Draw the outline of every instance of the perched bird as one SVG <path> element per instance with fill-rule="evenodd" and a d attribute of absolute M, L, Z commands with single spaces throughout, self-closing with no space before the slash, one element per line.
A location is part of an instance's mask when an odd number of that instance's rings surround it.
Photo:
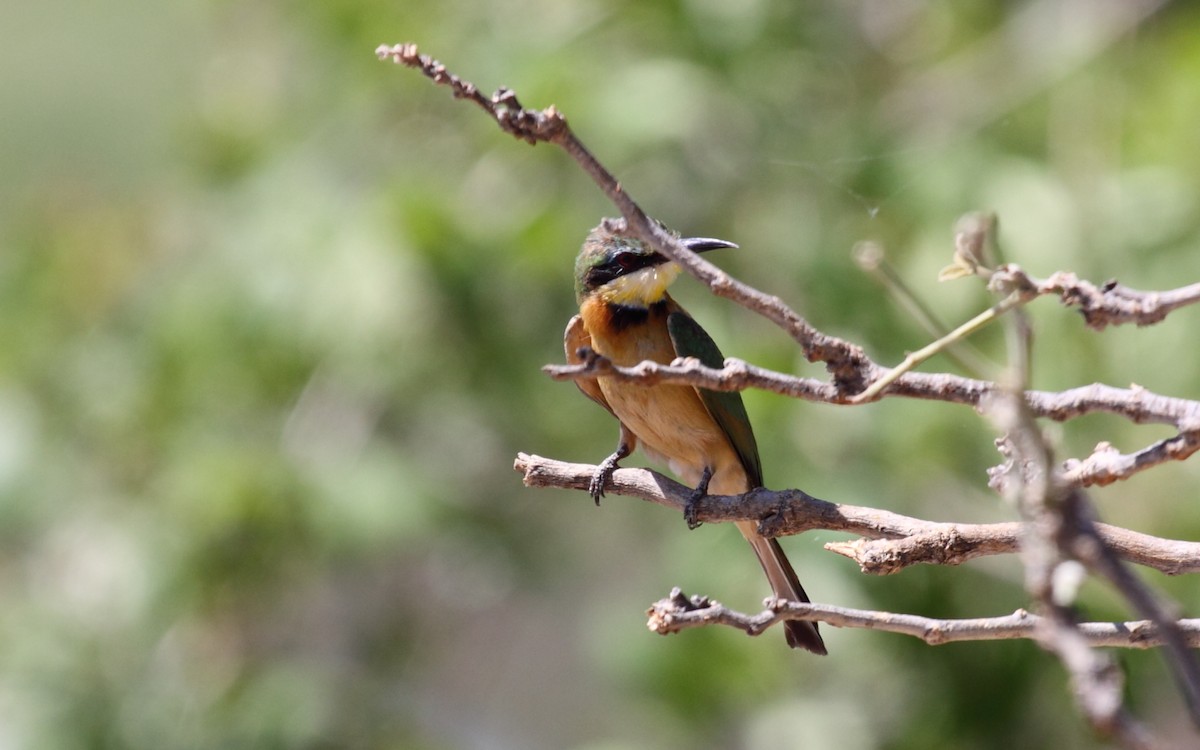
<path fill-rule="evenodd" d="M 618 365 L 631 366 L 645 360 L 667 363 L 690 356 L 711 367 L 723 367 L 724 357 L 705 330 L 666 293 L 682 269 L 632 236 L 623 234 L 615 224 L 604 223 L 592 230 L 583 245 L 575 266 L 576 295 L 581 311 L 569 321 L 564 342 L 568 362 L 584 362 L 593 351 Z M 617 450 L 600 464 L 589 489 L 598 504 L 611 472 L 640 444 L 647 457 L 665 464 L 695 490 L 685 512 L 690 527 L 695 527 L 694 503 L 705 494 L 737 495 L 762 486 L 763 479 L 756 441 L 740 393 L 705 390 L 683 385 L 642 385 L 602 377 L 576 381 L 581 390 L 620 420 L 620 436 Z M 759 536 L 755 521 L 737 522 L 737 526 L 752 546 L 777 598 L 803 602 L 810 601 L 776 539 Z M 827 653 L 815 622 L 790 621 L 784 626 L 788 644 L 819 654 Z M 682 239 L 683 244 L 695 252 L 736 247 L 733 243 L 709 238 Z"/>

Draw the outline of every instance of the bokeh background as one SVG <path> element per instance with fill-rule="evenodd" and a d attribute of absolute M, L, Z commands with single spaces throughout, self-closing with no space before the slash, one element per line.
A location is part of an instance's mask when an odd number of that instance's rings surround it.
<path fill-rule="evenodd" d="M 583 139 L 651 213 L 686 233 L 734 239 L 743 248 L 712 259 L 889 363 L 928 338 L 851 259 L 855 243 L 872 240 L 944 320 L 959 323 L 989 303 L 976 280 L 937 284 L 958 216 L 975 208 L 998 212 L 1005 255 L 1040 276 L 1062 269 L 1143 288 L 1168 288 L 1200 279 L 1200 6 L 1190 2 L 1030 0 L 1021 3 L 545 0 L 257 2 L 49 1 L 0 7 L 0 748 L 346 748 L 479 749 L 1093 747 L 1099 742 L 1074 711 L 1061 667 L 1030 642 L 927 646 L 902 636 L 827 628 L 828 659 L 787 651 L 778 632 L 754 640 L 724 628 L 661 638 L 646 631 L 643 609 L 675 585 L 754 611 L 768 592 L 750 552 L 732 528 L 709 525 L 690 533 L 676 513 L 614 496 L 597 510 L 583 493 L 524 489 L 510 466 L 518 450 L 594 463 L 611 451 L 617 432 L 610 416 L 538 368 L 561 359 L 561 331 L 573 308 L 571 261 L 586 231 L 613 209 L 563 152 L 517 142 L 414 72 L 375 60 L 376 45 L 412 40 L 487 91 L 508 84 L 531 106 L 559 105 Z M 768 485 L 939 520 L 992 521 L 1014 515 L 986 486 L 985 468 L 998 462 L 990 427 L 967 408 L 912 401 L 839 409 L 753 392 L 745 396 L 762 445 Z M 1077 315 L 1046 299 L 1035 304 L 1034 386 L 1048 390 L 1098 381 L 1198 399 L 1200 310 L 1183 310 L 1154 328 L 1086 331 Z M 937 616 L 996 616 L 1026 605 L 1019 562 L 1011 557 L 873 579 L 820 547 L 840 534 L 812 533 L 783 541 L 816 601 Z M 1162 467 L 1093 494 L 1106 520 L 1170 537 L 1200 539 L 1200 463 Z M 780 331 L 683 279 L 676 291 L 729 354 L 799 375 L 820 376 Z M 1160 653 L 1120 652 L 1132 708 L 1180 746 L 1190 737 Z M 1064 456 L 1085 454 L 1102 439 L 1128 452 L 1168 433 L 1099 415 L 1049 429 Z M 1087 584 L 1080 605 L 1092 619 L 1131 616 L 1103 585 Z M 1196 614 L 1196 582 L 1145 575 Z M 997 331 L 974 342 L 990 357 L 1004 356 Z"/>

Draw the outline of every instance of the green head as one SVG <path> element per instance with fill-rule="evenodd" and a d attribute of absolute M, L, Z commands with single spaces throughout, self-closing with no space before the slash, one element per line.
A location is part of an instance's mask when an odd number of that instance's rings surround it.
<path fill-rule="evenodd" d="M 575 285 L 577 301 L 581 303 L 594 294 L 600 294 L 607 301 L 620 305 L 646 307 L 662 299 L 668 286 L 679 274 L 681 268 L 661 254 L 649 248 L 639 239 L 615 230 L 607 219 L 590 232 L 577 258 L 575 268 Z M 712 238 L 685 238 L 680 241 L 691 250 L 698 253 L 721 248 L 736 248 L 737 244 Z"/>

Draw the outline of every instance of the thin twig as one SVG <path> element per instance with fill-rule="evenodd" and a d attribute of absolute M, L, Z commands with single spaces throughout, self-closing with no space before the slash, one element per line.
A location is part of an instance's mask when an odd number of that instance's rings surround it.
<path fill-rule="evenodd" d="M 864 241 L 854 247 L 853 256 L 858 266 L 886 289 L 901 308 L 916 320 L 919 325 L 930 335 L 939 339 L 948 335 L 950 330 L 915 292 L 889 261 L 882 245 L 872 241 Z M 946 349 L 944 354 L 974 378 L 999 369 L 995 363 L 990 361 L 967 340 L 961 340 Z"/>
<path fill-rule="evenodd" d="M 1069 459 L 1064 463 L 1063 481 L 1069 485 L 1078 487 L 1103 486 L 1128 478 L 1137 473 L 1169 461 L 1185 460 L 1200 449 L 1200 431 L 1190 431 L 1158 441 L 1131 454 L 1123 454 L 1106 442 L 1100 443 L 1090 455 L 1081 460 Z"/>
<path fill-rule="evenodd" d="M 416 44 L 406 43 L 389 46 L 381 45 L 374 50 L 379 59 L 392 61 L 418 70 L 437 84 L 449 87 L 455 97 L 471 101 L 488 113 L 504 131 L 531 144 L 539 142 L 559 142 L 569 130 L 565 119 L 553 106 L 543 110 L 524 109 L 520 104 L 514 91 L 501 87 L 490 97 L 484 96 L 473 83 L 466 81 L 451 73 L 438 61 L 427 55 L 420 54 Z"/>
<path fill-rule="evenodd" d="M 711 390 L 734 391 L 756 388 L 813 402 L 835 404 L 851 403 L 836 387 L 819 380 L 800 377 L 756 366 L 736 358 L 727 358 L 723 368 L 708 368 L 694 359 L 668 365 L 646 360 L 632 367 L 616 366 L 600 355 L 589 364 L 544 366 L 542 370 L 555 380 L 589 379 L 603 376 L 625 381 L 640 381 L 647 385 L 664 384 L 693 385 Z M 1061 422 L 1099 412 L 1114 414 L 1140 424 L 1168 424 L 1184 431 L 1200 431 L 1200 402 L 1157 394 L 1135 385 L 1127 389 L 1096 383 L 1056 392 L 1031 390 L 1024 392 L 1029 406 L 1036 416 Z M 977 408 L 998 389 L 994 382 L 953 375 L 909 372 L 892 383 L 886 395 L 961 404 Z"/>
<path fill-rule="evenodd" d="M 751 636 L 760 635 L 774 625 L 787 620 L 817 621 L 838 627 L 876 630 L 917 637 L 931 646 L 957 642 L 1020 639 L 1037 639 L 1042 635 L 1043 618 L 1021 609 L 1004 616 L 961 619 L 947 619 L 782 600 L 768 600 L 769 608 L 757 614 L 748 614 L 733 610 L 703 596 L 688 596 L 674 588 L 668 597 L 654 603 L 648 611 L 648 626 L 654 633 L 667 634 L 715 624 L 739 629 Z M 1161 646 L 1163 642 L 1153 623 L 1148 621 L 1096 622 L 1079 623 L 1078 630 L 1088 646 L 1146 649 Z M 1181 620 L 1177 623 L 1192 648 L 1200 648 L 1200 618 Z"/>
<path fill-rule="evenodd" d="M 937 340 L 914 352 L 908 354 L 902 362 L 889 370 L 863 391 L 848 401 L 857 404 L 874 400 L 891 384 L 921 363 L 950 347 L 963 341 L 968 337 L 996 320 L 1004 313 L 1029 300 L 1015 292 Z"/>
<path fill-rule="evenodd" d="M 1113 280 L 1100 285 L 1080 279 L 1072 272 L 1056 272 L 1044 280 L 1028 275 L 1016 264 L 1007 264 L 996 271 L 997 278 L 1005 278 L 1012 283 L 1027 285 L 1035 290 L 1038 295 L 1058 296 L 1065 306 L 1078 308 L 1089 327 L 1100 331 L 1106 327 L 1132 323 L 1138 326 L 1150 325 L 1162 321 L 1172 311 L 1200 302 L 1200 282 L 1175 289 L 1163 291 L 1140 291 L 1122 285 Z"/>

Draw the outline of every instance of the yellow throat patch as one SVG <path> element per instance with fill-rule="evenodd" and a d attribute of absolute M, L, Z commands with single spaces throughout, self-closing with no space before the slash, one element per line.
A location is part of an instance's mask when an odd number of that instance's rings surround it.
<path fill-rule="evenodd" d="M 673 262 L 666 262 L 661 264 L 639 270 L 617 278 L 602 287 L 598 292 L 606 302 L 631 307 L 647 307 L 662 300 L 665 296 L 667 287 L 677 278 L 681 270 L 680 266 Z"/>

